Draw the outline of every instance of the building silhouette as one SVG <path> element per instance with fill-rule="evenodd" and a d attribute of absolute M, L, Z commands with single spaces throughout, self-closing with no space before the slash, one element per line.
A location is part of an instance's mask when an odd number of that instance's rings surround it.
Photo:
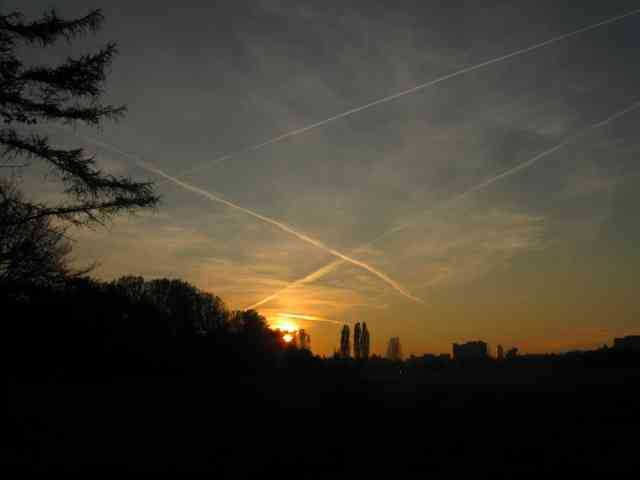
<path fill-rule="evenodd" d="M 518 353 L 518 348 L 514 347 L 510 349 L 509 349 L 506 354 L 505 357 L 507 359 L 513 359 L 517 357 Z"/>
<path fill-rule="evenodd" d="M 619 350 L 627 350 L 640 351 L 640 336 L 634 335 L 636 336 L 627 336 L 620 338 L 615 338 L 613 348 Z"/>
<path fill-rule="evenodd" d="M 450 362 L 451 358 L 449 354 L 438 354 L 426 353 L 422 355 L 417 357 L 412 355 L 406 360 L 408 366 L 420 368 L 441 367 L 446 366 Z"/>
<path fill-rule="evenodd" d="M 398 361 L 402 360 L 402 351 L 400 342 L 399 337 L 391 337 L 388 343 L 387 352 L 387 359 L 394 361 Z"/>
<path fill-rule="evenodd" d="M 482 341 L 472 341 L 461 344 L 453 343 L 453 356 L 454 360 L 479 359 L 484 359 L 488 358 L 488 347 L 486 343 Z"/>

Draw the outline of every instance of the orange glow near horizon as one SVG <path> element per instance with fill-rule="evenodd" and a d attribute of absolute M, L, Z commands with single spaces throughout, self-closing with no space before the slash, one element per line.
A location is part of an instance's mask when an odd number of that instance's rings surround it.
<path fill-rule="evenodd" d="M 293 322 L 288 318 L 286 314 L 282 314 L 275 317 L 278 319 L 272 329 L 280 331 L 284 333 L 282 337 L 285 343 L 290 343 L 294 338 L 295 333 L 298 331 L 299 327 Z"/>
<path fill-rule="evenodd" d="M 283 332 L 290 333 L 296 332 L 299 328 L 299 326 L 289 318 L 287 314 L 278 314 L 275 318 L 275 322 L 272 328 L 275 330 L 279 330 Z"/>
<path fill-rule="evenodd" d="M 291 333 L 292 333 L 298 330 L 297 326 L 291 323 L 287 322 L 280 322 L 275 325 L 274 330 L 280 330 L 284 332 Z"/>

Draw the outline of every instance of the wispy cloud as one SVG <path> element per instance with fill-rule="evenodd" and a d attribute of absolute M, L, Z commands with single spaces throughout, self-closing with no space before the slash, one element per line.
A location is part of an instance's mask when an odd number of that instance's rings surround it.
<path fill-rule="evenodd" d="M 175 184 L 184 189 L 202 196 L 214 202 L 219 203 L 239 211 L 271 225 L 346 262 L 350 263 L 367 271 L 382 280 L 403 296 L 415 302 L 424 303 L 423 300 L 413 295 L 396 281 L 374 267 L 325 245 L 320 241 L 296 230 L 288 225 L 261 214 L 255 211 L 241 206 L 194 185 L 179 179 L 167 173 L 136 155 L 124 151 L 108 143 L 86 136 L 81 136 L 87 141 L 131 159 L 142 168 L 159 176 Z"/>
<path fill-rule="evenodd" d="M 344 323 L 348 321 L 338 321 L 331 319 L 326 318 L 313 315 L 294 313 L 282 312 L 278 312 L 269 317 L 277 321 L 278 320 L 301 320 L 315 322 L 319 322 L 330 323 L 339 325 Z"/>
<path fill-rule="evenodd" d="M 639 145 L 634 117 L 582 135 L 564 147 L 560 145 L 595 119 L 602 119 L 637 95 L 638 13 L 623 19 L 615 16 L 622 7 L 592 0 L 582 2 L 579 11 L 561 2 L 470 2 L 462 11 L 449 2 L 365 2 L 367 6 L 307 0 L 262 1 L 203 5 L 200 16 L 178 6 L 171 16 L 158 14 L 149 22 L 130 22 L 139 12 L 133 2 L 105 2 L 105 38 L 116 38 L 122 47 L 106 86 L 110 101 L 129 105 L 129 114 L 120 122 L 102 126 L 99 139 L 123 152 L 82 141 L 105 172 L 155 180 L 163 196 L 159 212 L 116 219 L 108 230 L 80 231 L 73 253 L 80 265 L 100 261 L 96 275 L 104 279 L 129 273 L 153 277 L 179 277 L 222 297 L 231 309 L 256 306 L 267 317 L 288 313 L 335 320 L 365 321 L 371 326 L 373 350 L 381 353 L 389 336 L 400 336 L 408 352 L 448 351 L 451 341 L 472 336 L 492 342 L 499 338 L 524 348 L 565 348 L 573 339 L 551 342 L 600 320 L 622 331 L 632 327 L 638 305 L 632 289 L 640 233 L 636 219 Z M 139 167 L 125 152 L 132 152 L 172 176 L 284 224 L 382 272 L 430 306 L 409 302 L 376 276 L 265 221 L 184 188 Z M 330 353 L 340 337 L 338 324 L 300 319 L 295 322 L 312 332 L 315 353 Z M 30 173 L 47 174 L 46 165 L 35 160 L 22 182 L 35 201 L 62 201 L 60 183 L 31 181 Z M 55 130 L 49 135 L 60 146 L 76 148 L 79 139 Z M 46 1 L 9 1 L 37 15 Z M 563 31 L 574 36 L 543 46 L 539 42 L 555 40 Z M 83 55 L 81 41 L 78 49 L 50 54 Z M 36 53 L 33 64 L 46 60 Z M 78 132 L 95 135 L 78 125 Z"/>
<path fill-rule="evenodd" d="M 295 129 L 262 142 L 219 157 L 213 160 L 207 165 L 200 165 L 192 167 L 175 176 L 175 178 L 182 177 L 200 171 L 204 167 L 218 164 L 236 156 L 252 152 L 304 133 L 377 106 L 417 92 L 469 73 L 554 44 L 589 31 L 620 21 L 640 13 L 640 8 L 584 27 L 509 53 L 453 72 L 415 86 L 350 109 L 309 125 Z"/>
<path fill-rule="evenodd" d="M 428 214 L 434 211 L 452 207 L 463 201 L 472 195 L 489 187 L 498 182 L 533 166 L 540 161 L 562 149 L 596 129 L 603 127 L 624 116 L 640 108 L 640 102 L 635 102 L 628 107 L 613 114 L 603 120 L 593 124 L 575 133 L 556 145 L 513 167 L 473 186 L 443 203 L 427 210 L 423 214 Z M 268 302 L 289 288 L 302 285 L 316 280 L 333 271 L 343 263 L 340 258 L 293 282 L 283 289 L 271 295 L 252 305 L 253 308 Z M 354 254 L 388 237 L 418 225 L 419 221 L 425 221 L 423 218 L 398 225 L 386 231 L 372 240 L 354 250 Z M 440 278 L 448 277 L 448 274 L 442 274 Z"/>
<path fill-rule="evenodd" d="M 420 289 L 448 284 L 470 282 L 484 275 L 497 266 L 503 265 L 516 256 L 532 251 L 546 248 L 549 243 L 545 237 L 546 227 L 544 217 L 494 209 L 488 212 L 475 211 L 458 222 L 433 219 L 428 226 L 428 230 L 422 234 L 423 241 L 405 248 L 400 255 L 404 260 L 397 260 L 404 265 L 423 265 L 414 269 L 414 279 L 427 279 L 413 288 Z"/>

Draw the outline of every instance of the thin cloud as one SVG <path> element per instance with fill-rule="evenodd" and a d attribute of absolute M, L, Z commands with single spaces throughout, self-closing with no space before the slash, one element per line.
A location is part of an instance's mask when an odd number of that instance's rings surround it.
<path fill-rule="evenodd" d="M 441 209 L 451 206 L 488 187 L 501 180 L 509 177 L 523 170 L 531 167 L 541 160 L 590 133 L 594 130 L 607 125 L 621 117 L 640 108 L 640 100 L 599 122 L 595 123 L 584 129 L 570 136 L 560 143 L 542 152 L 530 159 L 517 165 L 474 186 L 457 195 L 440 205 L 427 209 L 422 215 L 429 213 L 437 209 Z M 338 259 L 305 276 L 291 283 L 282 289 L 254 304 L 249 308 L 254 308 L 271 300 L 293 287 L 305 284 L 321 278 L 334 270 L 344 262 Z M 367 248 L 389 236 L 417 225 L 419 221 L 411 221 L 388 230 L 372 240 L 352 251 L 356 253 Z"/>
<path fill-rule="evenodd" d="M 180 178 L 225 161 L 242 154 L 249 153 L 317 128 L 374 107 L 414 93 L 439 84 L 451 79 L 495 64 L 516 57 L 562 41 L 594 29 L 617 22 L 640 13 L 640 8 L 579 29 L 554 37 L 550 39 L 480 63 L 467 67 L 399 92 L 381 98 L 363 105 L 345 111 L 325 119 L 285 133 L 265 141 L 219 157 L 205 164 L 197 165 L 178 174 L 174 178 Z"/>
<path fill-rule="evenodd" d="M 424 303 L 423 300 L 413 295 L 396 281 L 374 267 L 362 261 L 353 258 L 325 245 L 320 241 L 298 231 L 283 223 L 227 200 L 168 174 L 140 157 L 123 151 L 107 143 L 82 135 L 84 140 L 112 151 L 133 160 L 138 166 L 167 180 L 188 191 L 195 193 L 213 201 L 242 212 L 271 225 L 346 262 L 350 263 L 363 269 L 374 275 L 386 283 L 403 296 L 417 303 Z"/>
<path fill-rule="evenodd" d="M 300 320 L 316 322 L 322 322 L 336 324 L 340 325 L 344 323 L 351 323 L 347 320 L 343 321 L 338 321 L 326 318 L 313 315 L 302 314 L 292 313 L 285 313 L 279 312 L 274 315 L 274 317 L 283 319 Z"/>

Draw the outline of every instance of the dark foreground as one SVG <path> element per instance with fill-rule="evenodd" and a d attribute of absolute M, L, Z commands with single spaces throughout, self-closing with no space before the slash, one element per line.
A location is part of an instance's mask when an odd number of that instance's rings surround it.
<path fill-rule="evenodd" d="M 427 370 L 371 372 L 356 366 L 327 366 L 274 370 L 255 376 L 227 372 L 221 364 L 205 375 L 121 376 L 92 382 L 70 379 L 28 381 L 6 378 L 6 412 L 0 457 L 5 467 L 23 471 L 207 471 L 217 473 L 219 478 L 254 478 L 263 473 L 292 474 L 302 478 L 320 478 L 329 473 L 348 472 L 357 475 L 391 473 L 396 479 L 412 476 L 412 472 L 438 472 L 449 475 L 463 472 L 512 478 L 517 473 L 635 472 L 639 463 L 637 452 L 640 428 L 640 369 L 634 366 L 488 365 Z"/>
<path fill-rule="evenodd" d="M 634 472 L 639 464 L 637 450 L 640 428 L 640 354 L 610 350 L 465 364 L 450 361 L 431 363 L 397 362 L 371 357 L 365 363 L 344 359 L 322 359 L 283 342 L 282 332 L 271 330 L 255 310 L 230 312 L 219 299 L 179 280 L 125 277 L 110 284 L 89 279 L 73 280 L 58 288 L 17 288 L 0 295 L 0 316 L 4 322 L 0 341 L 0 384 L 4 394 L 0 436 L 0 462 L 4 470 L 59 472 L 208 471 L 220 478 L 258 478 L 271 474 L 292 474 L 300 478 L 326 478 L 326 474 L 347 474 L 353 478 L 391 474 L 394 478 L 415 477 L 415 471 L 513 478 L 517 474 L 539 472 L 559 474 Z"/>

